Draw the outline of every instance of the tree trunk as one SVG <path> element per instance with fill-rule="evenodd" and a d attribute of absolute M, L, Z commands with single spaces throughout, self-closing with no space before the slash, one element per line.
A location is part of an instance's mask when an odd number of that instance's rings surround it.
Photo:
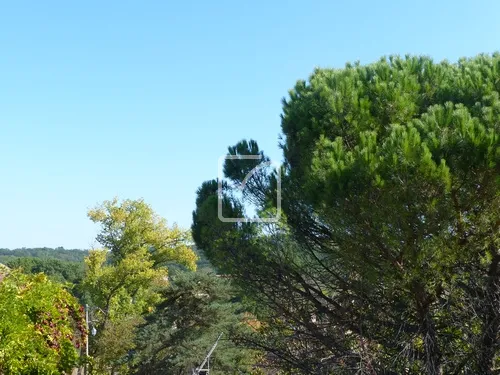
<path fill-rule="evenodd" d="M 486 291 L 485 302 L 484 300 L 485 312 L 483 322 L 483 329 L 480 348 L 479 347 L 478 365 L 480 373 L 486 375 L 493 374 L 493 362 L 498 344 L 498 335 L 500 332 L 500 271 L 499 267 L 500 259 L 500 255 L 495 253 L 491 262 L 488 274 L 489 278 Z"/>
<path fill-rule="evenodd" d="M 437 375 L 441 374 L 441 368 L 440 363 L 441 355 L 437 338 L 437 334 L 435 328 L 434 323 L 428 311 L 426 311 L 423 317 L 422 326 L 422 331 L 424 344 L 425 362 L 425 367 L 427 375 Z"/>
<path fill-rule="evenodd" d="M 429 375 L 439 375 L 442 373 L 441 368 L 441 354 L 434 322 L 430 310 L 430 306 L 434 300 L 433 296 L 428 294 L 424 284 L 420 281 L 414 281 L 412 289 L 415 296 L 417 311 L 420 321 L 420 333 L 421 333 L 424 345 L 424 361 L 425 373 Z"/>

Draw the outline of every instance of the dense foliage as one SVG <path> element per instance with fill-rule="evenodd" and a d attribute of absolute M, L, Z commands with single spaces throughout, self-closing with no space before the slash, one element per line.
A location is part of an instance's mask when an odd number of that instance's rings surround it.
<path fill-rule="evenodd" d="M 261 304 L 260 317 L 265 323 L 260 335 L 248 338 L 249 345 L 263 347 L 285 366 L 305 372 L 412 374 L 491 374 L 498 370 L 500 351 L 500 237 L 499 233 L 500 179 L 500 58 L 499 54 L 460 60 L 456 65 L 445 62 L 437 64 L 425 57 L 389 58 L 367 66 L 349 64 L 343 69 L 317 69 L 307 81 L 299 81 L 283 104 L 282 128 L 285 163 L 282 172 L 283 213 L 281 222 L 266 226 L 249 223 L 222 223 L 217 220 L 217 195 L 222 193 L 224 216 L 243 214 L 246 202 L 257 203 L 262 217 L 274 213 L 277 182 L 275 172 L 264 169 L 243 180 L 258 163 L 238 162 L 238 155 L 263 155 L 255 142 L 242 142 L 228 150 L 237 159 L 226 162 L 225 171 L 228 181 L 218 193 L 216 181 L 204 183 L 198 192 L 197 208 L 193 215 L 193 237 L 215 265 L 233 275 L 242 288 Z M 246 182 L 247 191 L 241 197 L 233 193 L 241 182 Z"/>
<path fill-rule="evenodd" d="M 27 276 L 14 271 L 5 275 L 6 271 L 2 271 L 3 275 L 0 288 L 0 374 L 10 375 L 53 374 L 69 373 L 79 362 L 79 350 L 82 346 L 86 338 L 85 322 L 82 309 L 75 299 L 59 285 L 50 281 L 42 274 L 31 276 Z"/>
<path fill-rule="evenodd" d="M 179 274 L 174 277 L 170 285 L 162 290 L 162 301 L 155 312 L 147 317 L 146 322 L 139 330 L 137 350 L 135 358 L 137 374 L 186 374 L 198 366 L 221 332 L 224 336 L 209 362 L 214 374 L 234 373 L 248 373 L 255 360 L 255 354 L 248 350 L 234 345 L 230 339 L 233 336 L 238 336 L 250 328 L 245 322 L 246 318 L 241 304 L 231 301 L 233 294 L 227 281 L 216 276 L 205 272 Z"/>
<path fill-rule="evenodd" d="M 23 272 L 29 274 L 34 274 L 43 273 L 53 280 L 62 283 L 69 282 L 67 283 L 77 284 L 81 283 L 84 273 L 83 261 L 79 262 L 62 261 L 57 259 L 49 258 L 21 257 L 13 257 L 1 262 L 12 269 L 22 269 Z"/>

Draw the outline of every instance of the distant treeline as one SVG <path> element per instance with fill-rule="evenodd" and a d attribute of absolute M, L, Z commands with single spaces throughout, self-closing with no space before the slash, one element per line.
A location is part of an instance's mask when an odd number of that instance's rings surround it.
<path fill-rule="evenodd" d="M 88 254 L 88 250 L 74 249 L 66 249 L 62 247 L 52 248 L 45 247 L 41 248 L 20 248 L 11 250 L 4 248 L 0 249 L 0 263 L 12 268 L 21 268 L 27 273 L 31 274 L 43 272 L 51 278 L 60 282 L 70 282 L 76 284 L 83 278 L 84 270 L 84 259 Z M 193 250 L 199 255 L 198 268 L 203 269 L 211 269 L 211 265 L 204 255 L 195 249 Z"/>
<path fill-rule="evenodd" d="M 23 248 L 11 250 L 9 249 L 0 249 L 0 262 L 10 268 L 21 268 L 25 273 L 34 274 L 43 272 L 52 279 L 61 282 L 69 282 L 75 284 L 79 284 L 83 277 L 84 271 L 84 257 L 88 255 L 88 250 L 66 249 L 59 247 L 54 249 L 45 247 L 43 248 Z"/>
<path fill-rule="evenodd" d="M 79 249 L 66 249 L 62 247 L 52 248 L 44 247 L 42 248 L 20 248 L 11 250 L 9 249 L 0 249 L 0 263 L 4 263 L 4 259 L 11 259 L 12 257 L 23 258 L 29 257 L 36 258 L 44 258 L 57 259 L 62 261 L 75 262 L 83 262 L 84 257 L 88 255 L 88 251 Z"/>

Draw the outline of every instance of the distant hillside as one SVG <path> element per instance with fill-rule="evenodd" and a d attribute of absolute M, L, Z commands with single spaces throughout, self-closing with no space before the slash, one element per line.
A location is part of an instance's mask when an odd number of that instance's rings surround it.
<path fill-rule="evenodd" d="M 9 249 L 0 249 L 0 263 L 12 268 L 19 268 L 23 269 L 25 273 L 34 274 L 42 272 L 58 282 L 69 282 L 77 285 L 83 278 L 84 270 L 83 259 L 89 252 L 85 250 L 71 249 L 66 249 L 59 247 L 57 248 L 23 248 L 11 250 Z"/>
<path fill-rule="evenodd" d="M 76 262 L 80 263 L 83 262 L 84 258 L 88 254 L 88 250 L 70 249 L 64 249 L 63 247 L 51 248 L 44 247 L 42 248 L 22 248 L 10 250 L 11 249 L 0 249 L 0 263 L 6 263 L 7 260 L 11 260 L 14 258 L 44 258 L 55 259 L 68 262 Z"/>
<path fill-rule="evenodd" d="M 21 248 L 10 250 L 11 249 L 0 248 L 0 263 L 7 264 L 15 264 L 18 262 L 18 258 L 30 258 L 53 259 L 65 262 L 70 262 L 83 263 L 84 257 L 88 255 L 88 250 L 74 249 L 66 249 L 62 247 L 52 248 L 45 247 L 41 248 Z M 204 255 L 203 252 L 193 247 L 193 249 L 199 257 L 198 266 L 201 269 L 212 269 L 212 267 Z"/>

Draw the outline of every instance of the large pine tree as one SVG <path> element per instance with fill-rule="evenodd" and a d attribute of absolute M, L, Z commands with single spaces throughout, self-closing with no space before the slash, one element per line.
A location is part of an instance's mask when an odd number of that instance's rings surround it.
<path fill-rule="evenodd" d="M 215 191 L 207 195 L 208 183 L 200 191 L 193 227 L 196 242 L 216 264 L 232 273 L 263 306 L 269 324 L 261 339 L 253 338 L 253 344 L 264 346 L 290 365 L 305 372 L 332 371 L 337 373 L 492 374 L 497 370 L 500 345 L 500 216 L 500 54 L 461 60 L 455 64 L 434 62 L 426 57 L 391 57 L 366 66 L 349 64 L 343 69 L 316 69 L 308 81 L 299 81 L 284 101 L 282 118 L 284 165 L 282 222 L 270 227 L 248 224 L 217 223 L 217 216 L 212 217 Z M 261 215 L 272 206 L 276 186 L 274 174 L 258 174 L 245 197 L 260 204 Z M 230 154 L 261 154 L 256 144 L 244 142 L 228 150 Z M 245 204 L 229 193 L 225 195 L 226 210 L 240 210 Z M 241 182 L 240 171 L 228 165 L 226 171 L 228 179 Z"/>

